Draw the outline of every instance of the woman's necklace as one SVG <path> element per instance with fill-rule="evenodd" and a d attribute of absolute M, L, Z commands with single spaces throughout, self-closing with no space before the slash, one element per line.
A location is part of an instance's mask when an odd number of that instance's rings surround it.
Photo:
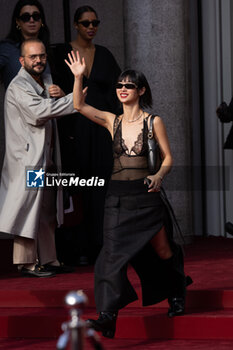
<path fill-rule="evenodd" d="M 131 123 L 135 122 L 141 118 L 144 113 L 143 111 L 136 119 L 130 120 L 126 120 L 127 123 Z"/>

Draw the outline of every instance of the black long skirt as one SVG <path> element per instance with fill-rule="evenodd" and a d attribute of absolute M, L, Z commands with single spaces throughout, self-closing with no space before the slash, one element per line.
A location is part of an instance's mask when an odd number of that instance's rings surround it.
<path fill-rule="evenodd" d="M 161 229 L 164 225 L 169 241 L 175 257 L 174 262 L 174 268 L 184 279 L 183 264 L 183 256 L 182 251 L 179 246 L 174 243 L 172 239 L 172 221 L 166 206 L 159 192 L 148 193 L 148 189 L 143 179 L 131 181 L 110 181 L 105 203 L 104 232 L 104 243 L 95 265 L 95 297 L 97 312 L 104 311 L 115 311 L 121 309 L 129 303 L 134 301 L 138 298 L 136 293 L 127 276 L 127 268 L 129 263 L 133 266 L 141 281 L 143 301 L 143 306 L 150 305 L 161 301 L 168 297 L 169 293 L 169 284 L 164 267 L 163 260 L 158 257 L 149 242 Z"/>

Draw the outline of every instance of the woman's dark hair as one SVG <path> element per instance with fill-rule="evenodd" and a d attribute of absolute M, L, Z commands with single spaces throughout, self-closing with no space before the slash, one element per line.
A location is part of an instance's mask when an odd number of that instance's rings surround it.
<path fill-rule="evenodd" d="M 91 6 L 85 5 L 87 6 L 82 6 L 76 9 L 78 10 L 75 11 L 74 18 L 74 23 L 78 23 L 79 19 L 82 17 L 83 13 L 87 12 L 91 12 L 95 13 L 97 19 L 98 17 L 97 13 Z"/>
<path fill-rule="evenodd" d="M 11 40 L 17 43 L 20 43 L 24 41 L 24 39 L 22 35 L 20 30 L 17 29 L 16 24 L 16 20 L 19 18 L 21 9 L 25 6 L 36 6 L 41 14 L 41 18 L 43 26 L 42 25 L 39 31 L 38 37 L 44 44 L 47 50 L 49 46 L 49 30 L 46 24 L 46 22 L 43 8 L 39 1 L 37 0 L 19 0 L 16 4 L 13 13 L 11 23 L 11 27 L 9 32 L 6 38 Z"/>
<path fill-rule="evenodd" d="M 147 80 L 145 76 L 142 72 L 134 70 L 129 69 L 124 71 L 119 75 L 118 82 L 125 81 L 127 81 L 126 80 L 135 84 L 139 90 L 144 87 L 145 87 L 145 92 L 139 99 L 139 106 L 142 108 L 151 108 L 153 103 L 151 91 L 150 87 Z"/>

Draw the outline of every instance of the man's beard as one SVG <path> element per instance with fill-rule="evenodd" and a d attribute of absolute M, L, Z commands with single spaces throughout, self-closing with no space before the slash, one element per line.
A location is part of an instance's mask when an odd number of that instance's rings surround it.
<path fill-rule="evenodd" d="M 40 63 L 35 65 L 32 67 L 28 67 L 26 64 L 24 67 L 27 72 L 31 75 L 36 76 L 40 76 L 44 71 L 46 67 L 46 64 L 42 63 Z M 34 69 L 34 67 L 37 67 L 35 66 L 39 66 L 43 67 L 43 70 L 39 72 Z"/>

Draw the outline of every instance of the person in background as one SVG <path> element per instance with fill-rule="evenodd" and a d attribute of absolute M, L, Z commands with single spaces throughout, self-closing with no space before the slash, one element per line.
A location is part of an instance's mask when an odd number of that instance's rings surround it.
<path fill-rule="evenodd" d="M 152 97 L 150 87 L 143 73 L 133 70 L 127 70 L 121 73 L 115 86 L 118 99 L 123 104 L 123 114 L 117 115 L 97 109 L 85 102 L 86 89 L 83 90 L 83 77 L 86 71 L 85 59 L 77 53 L 72 52 L 66 62 L 75 77 L 73 94 L 74 102 L 74 108 L 91 120 L 106 129 L 112 137 L 114 163 L 105 203 L 104 234 L 104 243 L 95 265 L 95 300 L 99 318 L 95 320 L 89 319 L 88 324 L 108 338 L 114 337 L 118 311 L 137 299 L 137 295 L 127 276 L 127 267 L 130 262 L 140 277 L 144 306 L 157 303 L 164 299 L 168 298 L 169 305 L 168 316 L 171 317 L 184 314 L 186 288 L 187 280 L 184 274 L 183 257 L 181 247 L 172 240 L 172 227 L 170 218 L 160 192 L 162 181 L 171 169 L 173 162 L 165 126 L 161 118 L 156 115 L 153 121 L 153 134 L 159 145 L 162 156 L 162 162 L 160 168 L 151 176 L 148 163 L 148 145 L 147 140 L 151 115 L 144 110 L 152 105 Z M 189 283 L 193 282 L 189 277 Z"/>
<path fill-rule="evenodd" d="M 20 51 L 21 45 L 25 40 L 32 39 L 40 39 L 44 44 L 47 54 L 49 51 L 50 39 L 49 30 L 47 25 L 43 8 L 41 4 L 38 0 L 18 0 L 13 11 L 10 28 L 8 34 L 5 39 L 0 42 L 0 81 L 4 86 L 7 89 L 11 81 L 17 74 L 21 68 L 20 57 Z M 58 98 L 64 96 L 64 93 L 58 85 L 51 83 L 48 89 L 50 97 Z M 45 69 L 45 73 L 49 74 L 51 70 L 48 62 Z M 3 119 L 3 105 L 0 112 Z M 3 156 L 1 159 L 0 169 L 2 167 Z M 47 56 L 46 62 L 50 59 L 50 55 Z"/>
<path fill-rule="evenodd" d="M 111 52 L 105 47 L 92 43 L 97 33 L 100 21 L 96 12 L 91 6 L 82 6 L 75 11 L 74 18 L 74 24 L 77 34 L 74 40 L 68 43 L 62 44 L 57 44 L 53 46 L 54 63 L 57 74 L 60 78 L 57 82 L 65 93 L 70 93 L 73 89 L 74 78 L 64 61 L 71 50 L 79 51 L 80 55 L 85 58 L 86 64 L 86 69 L 83 80 L 84 86 L 88 88 L 87 102 L 97 108 L 105 110 L 114 113 L 120 110 L 120 105 L 117 99 L 114 87 L 121 70 Z M 73 173 L 82 178 L 88 178 L 95 176 L 105 179 L 106 184 L 111 176 L 112 162 L 111 139 L 107 131 L 81 115 L 72 117 L 59 120 L 58 125 L 60 139 L 62 162 L 63 168 L 66 172 Z M 103 188 L 84 188 L 77 194 L 82 205 L 83 209 L 83 217 L 82 222 L 77 229 L 75 236 L 77 239 L 77 245 L 83 245 L 80 249 L 80 258 L 78 263 L 84 264 L 88 262 L 87 256 L 90 262 L 94 262 L 102 245 L 104 201 L 106 192 L 106 186 Z M 61 250 L 64 245 L 61 237 Z M 70 251 L 68 251 L 66 256 L 70 257 Z M 66 229 L 63 236 L 67 237 Z"/>
<path fill-rule="evenodd" d="M 17 74 L 21 67 L 20 60 L 20 47 L 23 41 L 28 39 L 39 38 L 45 46 L 48 53 L 49 49 L 49 30 L 46 23 L 43 7 L 38 0 L 19 0 L 16 4 L 12 16 L 10 30 L 5 40 L 0 41 L 0 79 L 3 83 L 6 90 L 11 81 Z M 58 98 L 64 96 L 64 92 L 56 84 L 51 84 L 49 91 L 51 97 Z M 50 73 L 49 63 L 46 66 L 46 73 Z"/>
<path fill-rule="evenodd" d="M 233 122 L 233 98 L 232 98 L 229 105 L 226 104 L 226 102 L 222 102 L 217 108 L 216 112 L 218 117 L 222 123 L 226 123 Z M 224 149 L 232 149 L 233 151 L 233 125 L 232 125 L 229 133 L 224 144 Z M 225 228 L 226 232 L 232 235 L 233 235 L 233 223 L 229 222 L 226 222 L 225 224 Z"/>
<path fill-rule="evenodd" d="M 57 259 L 54 234 L 57 221 L 61 225 L 63 221 L 63 205 L 61 189 L 40 187 L 26 188 L 26 173 L 28 168 L 35 172 L 35 179 L 40 178 L 48 171 L 59 170 L 60 162 L 60 150 L 55 118 L 72 113 L 73 109 L 73 94 L 56 99 L 50 97 L 49 88 L 52 84 L 51 75 L 45 73 L 47 57 L 45 46 L 40 39 L 25 39 L 21 46 L 20 62 L 22 67 L 14 79 L 10 83 L 6 92 L 4 112 L 5 116 L 5 130 L 6 148 L 0 186 L 0 231 L 14 235 L 13 258 L 13 263 L 17 265 L 23 277 L 50 277 L 56 273 L 71 272 L 66 266 L 61 266 Z"/>
<path fill-rule="evenodd" d="M 34 38 L 39 38 L 44 43 L 47 52 L 49 45 L 49 30 L 46 24 L 43 8 L 39 1 L 35 0 L 19 0 L 16 4 L 12 16 L 10 30 L 5 40 L 0 41 L 0 69 L 1 79 L 6 89 L 11 81 L 17 74 L 21 67 L 19 59 L 20 55 L 20 45 L 25 39 Z M 49 72 L 49 66 L 47 65 L 46 71 Z"/>

